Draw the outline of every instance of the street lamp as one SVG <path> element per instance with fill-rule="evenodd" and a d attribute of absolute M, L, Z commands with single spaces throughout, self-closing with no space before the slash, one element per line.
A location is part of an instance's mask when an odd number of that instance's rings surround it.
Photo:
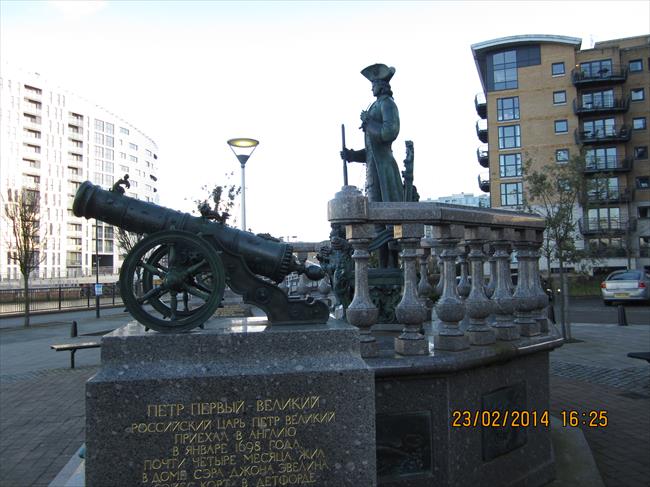
<path fill-rule="evenodd" d="M 241 229 L 246 231 L 245 195 L 245 165 L 249 158 L 257 147 L 259 143 L 257 140 L 248 138 L 235 138 L 227 141 L 228 144 L 240 163 L 241 167 L 241 192 L 242 196 L 241 211 Z"/>

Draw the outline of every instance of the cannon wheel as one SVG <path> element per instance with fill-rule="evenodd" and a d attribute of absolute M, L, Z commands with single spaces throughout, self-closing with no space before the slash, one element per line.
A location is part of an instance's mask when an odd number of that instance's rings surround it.
<path fill-rule="evenodd" d="M 213 315 L 222 300 L 225 287 L 225 273 L 221 259 L 215 248 L 199 236 L 187 232 L 171 230 L 149 235 L 139 242 L 126 257 L 120 273 L 120 287 L 122 298 L 129 312 L 144 326 L 160 332 L 177 332 L 186 331 L 201 325 Z"/>

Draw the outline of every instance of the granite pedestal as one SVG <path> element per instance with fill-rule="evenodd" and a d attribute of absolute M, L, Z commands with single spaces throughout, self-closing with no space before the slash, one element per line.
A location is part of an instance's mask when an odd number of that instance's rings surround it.
<path fill-rule="evenodd" d="M 181 334 L 146 333 L 143 327 L 133 322 L 102 338 L 102 368 L 86 385 L 86 485 L 93 486 L 263 487 L 272 486 L 376 486 L 374 376 L 360 356 L 357 329 L 332 319 L 327 325 L 267 327 L 263 321 L 254 326 L 249 318 L 225 327 L 208 322 L 205 330 Z"/>

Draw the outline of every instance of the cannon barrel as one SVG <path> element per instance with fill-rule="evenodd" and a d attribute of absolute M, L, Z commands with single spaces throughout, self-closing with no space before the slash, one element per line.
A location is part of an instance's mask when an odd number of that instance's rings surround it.
<path fill-rule="evenodd" d="M 149 234 L 165 230 L 181 230 L 207 237 L 211 237 L 225 250 L 243 257 L 248 266 L 253 273 L 265 276 L 277 282 L 282 281 L 286 275 L 301 268 L 300 264 L 294 259 L 292 247 L 285 243 L 272 241 L 259 236 L 198 217 L 126 196 L 117 192 L 105 190 L 87 180 L 78 188 L 73 205 L 73 213 L 78 217 L 93 218 L 134 233 Z"/>

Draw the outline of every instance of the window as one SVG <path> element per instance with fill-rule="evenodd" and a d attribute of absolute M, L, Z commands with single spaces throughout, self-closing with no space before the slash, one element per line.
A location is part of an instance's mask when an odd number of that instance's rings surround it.
<path fill-rule="evenodd" d="M 645 176 L 641 176 L 636 178 L 636 187 L 639 189 L 650 189 L 650 177 Z"/>
<path fill-rule="evenodd" d="M 565 66 L 564 62 L 560 62 L 556 63 L 552 63 L 552 76 L 560 76 L 565 74 Z"/>
<path fill-rule="evenodd" d="M 587 191 L 588 199 L 592 201 L 607 200 L 618 197 L 619 195 L 619 182 L 617 177 L 609 177 L 607 178 L 594 178 L 588 180 Z"/>
<path fill-rule="evenodd" d="M 133 143 L 129 143 L 129 148 L 132 150 L 137 150 L 138 148 L 138 146 L 137 145 Z"/>
<path fill-rule="evenodd" d="M 500 175 L 503 179 L 503 177 L 518 177 L 522 175 L 521 159 L 521 155 L 519 152 L 514 154 L 502 154 L 499 156 L 500 168 Z"/>
<path fill-rule="evenodd" d="M 567 162 L 569 159 L 569 150 L 567 149 L 560 149 L 555 151 L 555 160 L 560 163 L 563 162 Z"/>
<path fill-rule="evenodd" d="M 521 205 L 523 200 L 523 186 L 521 182 L 516 183 L 503 183 L 500 185 L 501 195 L 501 206 L 514 206 Z"/>
<path fill-rule="evenodd" d="M 110 123 L 106 122 L 105 125 L 105 132 L 112 135 L 114 132 L 114 125 Z"/>
<path fill-rule="evenodd" d="M 129 171 L 129 167 L 124 165 L 119 165 L 120 171 L 124 173 L 128 173 Z"/>
<path fill-rule="evenodd" d="M 598 138 L 608 136 L 612 136 L 616 134 L 615 125 L 615 118 L 604 119 L 592 120 L 583 122 L 583 130 L 585 134 L 588 138 Z"/>
<path fill-rule="evenodd" d="M 556 91 L 554 92 L 553 93 L 553 103 L 556 105 L 562 104 L 566 104 L 566 91 Z"/>
<path fill-rule="evenodd" d="M 646 219 L 650 218 L 650 206 L 639 206 L 638 209 L 638 217 L 641 218 Z"/>
<path fill-rule="evenodd" d="M 584 78 L 609 78 L 612 74 L 612 63 L 610 58 L 605 60 L 600 60 L 583 63 L 580 64 L 580 69 L 581 73 Z"/>
<path fill-rule="evenodd" d="M 131 155 L 129 155 L 129 160 L 132 162 L 137 162 L 138 160 L 139 159 L 135 156 Z"/>
<path fill-rule="evenodd" d="M 122 159 L 126 159 L 126 153 L 120 152 L 119 155 L 120 153 L 120 158 Z"/>
<path fill-rule="evenodd" d="M 95 119 L 95 130 L 104 132 L 103 131 L 104 129 L 104 122 L 98 119 Z"/>
<path fill-rule="evenodd" d="M 605 108 L 610 108 L 614 107 L 614 92 L 610 89 L 611 90 L 597 91 L 593 92 L 583 93 L 581 99 L 582 103 L 582 107 L 586 109 Z"/>
<path fill-rule="evenodd" d="M 630 99 L 633 101 L 640 101 L 645 99 L 645 95 L 644 88 L 638 88 L 636 89 L 632 89 L 630 93 Z"/>
<path fill-rule="evenodd" d="M 640 117 L 636 118 L 633 118 L 633 129 L 637 130 L 641 130 L 646 129 L 646 118 L 644 117 Z"/>
<path fill-rule="evenodd" d="M 643 64 L 642 59 L 638 59 L 634 60 L 630 60 L 629 62 L 628 69 L 629 67 L 629 72 L 639 72 L 643 70 Z"/>
<path fill-rule="evenodd" d="M 648 146 L 638 146 L 634 148 L 634 158 L 637 160 L 643 159 L 647 159 L 648 157 Z"/>
<path fill-rule="evenodd" d="M 621 228 L 620 213 L 620 209 L 615 207 L 611 208 L 590 208 L 588 211 L 588 224 L 590 229 L 602 228 L 615 229 Z"/>
<path fill-rule="evenodd" d="M 499 149 L 503 149 L 518 148 L 521 146 L 520 133 L 520 125 L 511 125 L 509 126 L 502 126 L 498 127 Z"/>
<path fill-rule="evenodd" d="M 560 134 L 567 133 L 568 131 L 568 121 L 566 120 L 556 120 L 554 123 L 555 128 L 555 132 L 556 134 Z"/>
<path fill-rule="evenodd" d="M 501 98 L 497 99 L 497 117 L 498 121 L 519 120 L 519 97 L 512 97 L 510 98 Z"/>
<path fill-rule="evenodd" d="M 129 129 L 122 127 L 120 127 L 120 132 L 121 134 L 125 134 L 128 135 L 129 133 Z"/>
<path fill-rule="evenodd" d="M 617 167 L 617 151 L 616 147 L 604 147 L 606 148 L 589 149 L 585 151 L 585 163 L 587 169 L 613 169 Z"/>
<path fill-rule="evenodd" d="M 510 50 L 493 54 L 491 59 L 492 61 L 492 72 L 494 83 L 494 91 L 517 88 L 517 65 L 516 50 Z"/>

